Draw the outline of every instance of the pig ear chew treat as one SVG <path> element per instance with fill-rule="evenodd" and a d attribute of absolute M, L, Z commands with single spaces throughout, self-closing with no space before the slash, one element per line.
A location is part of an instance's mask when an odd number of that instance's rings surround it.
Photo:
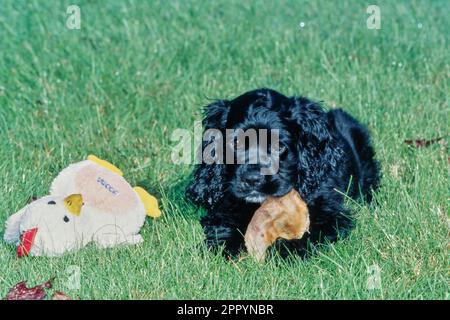
<path fill-rule="evenodd" d="M 273 197 L 269 196 L 255 213 L 251 221 L 248 226 L 245 236 L 245 245 L 250 255 L 257 261 L 263 261 L 265 257 L 267 248 L 273 244 L 279 237 L 288 240 L 303 238 L 304 233 L 309 231 L 309 226 L 310 222 L 308 209 L 306 204 L 295 190 L 293 190 L 282 197 Z"/>

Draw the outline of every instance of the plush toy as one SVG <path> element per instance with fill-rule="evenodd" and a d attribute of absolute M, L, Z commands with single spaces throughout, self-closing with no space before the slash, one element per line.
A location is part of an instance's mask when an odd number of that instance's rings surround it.
<path fill-rule="evenodd" d="M 94 156 L 89 156 L 87 160 L 73 164 L 63 170 L 53 182 L 50 191 L 50 195 L 37 200 L 28 205 L 13 215 L 6 222 L 6 229 L 3 240 L 18 246 L 17 253 L 20 258 L 27 255 L 38 256 L 55 256 L 60 255 L 68 251 L 78 249 L 93 241 L 101 248 L 106 248 L 121 244 L 138 244 L 144 240 L 139 233 L 147 215 L 155 218 L 161 215 L 156 198 L 147 193 L 144 189 L 138 187 L 134 188 L 124 179 L 122 171 L 111 164 Z"/>
<path fill-rule="evenodd" d="M 306 231 L 308 232 L 310 223 L 309 212 L 306 204 L 295 190 L 293 190 L 282 197 L 275 197 L 269 196 L 255 213 L 247 228 L 245 236 L 245 243 L 248 253 L 257 261 L 263 261 L 265 257 L 267 248 L 275 242 L 279 238 L 290 240 L 295 239 L 301 239 Z"/>

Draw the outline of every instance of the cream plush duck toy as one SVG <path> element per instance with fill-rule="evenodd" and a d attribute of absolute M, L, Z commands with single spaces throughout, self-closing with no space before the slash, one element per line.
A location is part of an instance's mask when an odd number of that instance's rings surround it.
<path fill-rule="evenodd" d="M 57 256 L 69 251 L 78 249 L 93 241 L 99 248 L 107 248 L 122 244 L 137 244 L 143 242 L 143 238 L 139 233 L 147 215 L 156 218 L 161 215 L 156 198 L 152 196 L 140 187 L 132 188 L 128 182 L 123 178 L 123 173 L 115 166 L 92 155 L 87 160 L 73 164 L 62 171 L 52 183 L 50 194 L 33 202 L 11 216 L 6 222 L 5 241 L 18 246 L 17 253 L 19 258 L 27 255 L 36 256 Z"/>

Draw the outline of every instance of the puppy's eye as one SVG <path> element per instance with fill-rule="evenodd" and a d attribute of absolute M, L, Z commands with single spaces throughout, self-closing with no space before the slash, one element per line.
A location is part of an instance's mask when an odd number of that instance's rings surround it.
<path fill-rule="evenodd" d="M 48 205 L 56 205 L 56 202 L 54 201 L 50 201 L 49 200 Z"/>
<path fill-rule="evenodd" d="M 67 223 L 70 221 L 68 217 L 66 216 L 64 216 L 63 221 Z"/>

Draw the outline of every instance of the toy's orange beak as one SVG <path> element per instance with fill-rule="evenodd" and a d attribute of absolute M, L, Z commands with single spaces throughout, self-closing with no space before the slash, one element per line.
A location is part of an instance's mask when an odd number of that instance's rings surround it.
<path fill-rule="evenodd" d="M 30 251 L 34 241 L 38 228 L 35 228 L 25 231 L 21 237 L 21 241 L 18 247 L 17 251 L 17 255 L 19 258 L 27 256 Z"/>

